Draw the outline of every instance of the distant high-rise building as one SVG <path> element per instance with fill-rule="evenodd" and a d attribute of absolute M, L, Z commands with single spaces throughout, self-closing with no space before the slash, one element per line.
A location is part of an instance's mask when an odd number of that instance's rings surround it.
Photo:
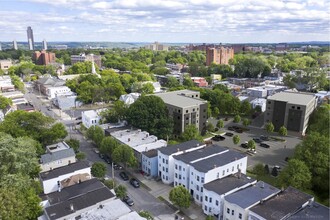
<path fill-rule="evenodd" d="M 158 44 L 160 43 L 156 42 L 155 43 L 148 45 L 145 46 L 146 49 L 149 49 L 155 51 L 168 51 L 168 46 L 163 44 Z"/>
<path fill-rule="evenodd" d="M 71 55 L 71 63 L 72 65 L 78 62 L 82 62 L 89 61 L 93 62 L 94 60 L 94 62 L 100 69 L 101 65 L 101 56 L 99 55 L 91 55 L 93 54 L 86 55 L 83 53 L 79 55 Z"/>
<path fill-rule="evenodd" d="M 229 64 L 229 60 L 234 58 L 234 52 L 233 48 L 228 48 L 224 47 L 220 46 L 222 47 L 212 48 L 207 48 L 206 53 L 206 65 L 209 66 L 213 63 L 220 64 Z"/>
<path fill-rule="evenodd" d="M 29 50 L 34 50 L 34 42 L 33 31 L 31 27 L 29 26 L 27 29 L 27 35 L 29 47 Z"/>
<path fill-rule="evenodd" d="M 18 49 L 17 43 L 15 39 L 13 42 L 13 49 L 16 50 Z"/>
<path fill-rule="evenodd" d="M 43 45 L 43 50 L 47 50 L 48 49 L 46 40 L 44 39 L 42 43 Z"/>

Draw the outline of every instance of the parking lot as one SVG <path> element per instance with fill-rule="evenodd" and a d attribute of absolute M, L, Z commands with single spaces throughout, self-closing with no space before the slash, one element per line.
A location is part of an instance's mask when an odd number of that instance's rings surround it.
<path fill-rule="evenodd" d="M 275 133 L 269 134 L 263 129 L 249 126 L 248 128 L 249 130 L 242 133 L 236 133 L 238 132 L 228 130 L 228 127 L 237 126 L 244 127 L 240 124 L 228 123 L 221 131 L 234 133 L 232 134 L 240 136 L 240 140 L 239 144 L 235 145 L 233 142 L 233 138 L 223 135 L 225 138 L 225 140 L 213 141 L 213 143 L 221 146 L 225 146 L 235 150 L 239 151 L 248 155 L 248 168 L 252 170 L 252 167 L 258 163 L 268 164 L 271 167 L 277 165 L 282 167 L 288 165 L 284 158 L 293 156 L 295 146 L 302 141 L 299 137 L 290 136 L 282 137 Z M 261 135 L 275 137 L 285 139 L 285 142 L 275 141 L 271 140 L 262 142 L 268 144 L 270 148 L 261 147 L 259 143 L 256 143 L 256 153 L 247 153 L 248 149 L 243 148 L 239 145 L 254 138 L 259 138 Z"/>

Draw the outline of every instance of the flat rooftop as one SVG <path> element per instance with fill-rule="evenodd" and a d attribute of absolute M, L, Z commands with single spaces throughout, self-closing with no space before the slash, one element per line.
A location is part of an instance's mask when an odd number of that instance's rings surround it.
<path fill-rule="evenodd" d="M 314 203 L 308 205 L 303 209 L 297 213 L 288 218 L 288 220 L 307 219 L 327 220 L 329 220 L 330 219 L 329 214 L 330 211 L 329 208 L 316 202 L 312 202 Z"/>
<path fill-rule="evenodd" d="M 173 158 L 176 158 L 174 159 L 182 161 L 186 163 L 190 163 L 193 161 L 200 160 L 200 159 L 212 156 L 216 154 L 223 153 L 229 150 L 227 148 L 216 145 L 209 145 L 211 146 L 206 146 L 200 149 L 193 151 L 185 153 L 178 155 L 174 155 Z M 213 164 L 212 165 L 213 167 Z"/>
<path fill-rule="evenodd" d="M 212 191 L 218 194 L 218 195 L 222 195 L 235 189 L 238 188 L 242 187 L 247 184 L 252 184 L 256 182 L 256 180 L 245 175 L 236 173 L 235 175 L 231 175 L 220 179 L 217 179 L 208 183 L 204 184 L 204 188 L 207 190 Z"/>
<path fill-rule="evenodd" d="M 58 142 L 58 143 L 46 146 L 47 151 L 50 152 L 54 152 L 63 150 L 68 149 L 71 147 L 67 144 L 65 143 L 67 142 L 61 141 L 63 142 Z"/>
<path fill-rule="evenodd" d="M 287 189 L 280 193 L 276 196 L 263 203 L 256 206 L 249 210 L 253 212 L 266 219 L 273 219 L 275 220 L 284 218 L 291 214 L 296 212 L 305 204 L 309 202 L 312 198 L 314 197 L 303 192 L 292 187 L 288 187 Z"/>
<path fill-rule="evenodd" d="M 302 105 L 308 105 L 311 101 L 315 100 L 315 95 L 311 93 L 307 93 L 291 92 L 280 92 L 268 97 L 267 100 L 271 100 L 278 101 L 286 102 L 291 104 Z"/>
<path fill-rule="evenodd" d="M 183 108 L 197 106 L 207 103 L 206 101 L 200 99 L 199 100 L 200 96 L 199 92 L 194 91 L 186 90 L 181 90 L 177 91 L 169 92 L 164 93 L 152 94 L 159 97 L 167 104 Z M 195 92 L 195 94 L 199 94 L 197 98 L 193 98 L 190 96 L 191 93 L 191 95 Z M 184 94 L 188 95 L 189 93 L 189 96 L 181 95 L 183 94 Z"/>
<path fill-rule="evenodd" d="M 253 205 L 274 195 L 279 194 L 280 190 L 268 184 L 261 181 L 254 185 L 229 195 L 225 196 L 225 200 L 230 203 L 235 204 L 239 206 L 244 209 L 248 208 Z"/>
<path fill-rule="evenodd" d="M 47 180 L 55 178 L 65 174 L 71 173 L 78 170 L 84 169 L 89 167 L 88 163 L 84 161 L 77 161 L 79 162 L 69 164 L 69 165 L 62 167 L 57 168 L 52 170 L 40 173 L 40 179 L 44 181 Z"/>
<path fill-rule="evenodd" d="M 200 160 L 196 162 L 192 162 L 190 163 L 192 167 L 193 167 L 197 170 L 204 173 L 216 168 L 216 167 L 220 167 L 235 161 L 243 158 L 248 156 L 243 154 L 232 150 L 228 150 L 220 154 L 216 154 L 216 155 L 210 157 L 206 157 L 205 159 Z"/>
<path fill-rule="evenodd" d="M 75 157 L 75 153 L 73 149 L 71 148 L 67 149 L 66 149 L 49 153 L 41 155 L 41 164 L 45 164 L 56 161 L 67 158 L 71 157 Z"/>
<path fill-rule="evenodd" d="M 166 155 L 171 155 L 178 152 L 179 151 L 183 151 L 188 150 L 192 148 L 196 148 L 196 147 L 204 145 L 204 143 L 202 143 L 196 140 L 191 140 L 189 141 L 173 145 L 170 145 L 166 147 L 158 149 L 160 152 Z"/>

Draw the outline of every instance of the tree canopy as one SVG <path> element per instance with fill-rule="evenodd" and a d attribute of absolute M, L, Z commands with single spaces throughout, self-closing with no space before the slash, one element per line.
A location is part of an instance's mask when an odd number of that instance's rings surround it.
<path fill-rule="evenodd" d="M 156 96 L 149 95 L 151 96 L 142 96 L 130 106 L 127 112 L 126 116 L 128 123 L 137 128 L 148 131 L 149 133 L 161 138 L 165 139 L 172 134 L 173 126 L 173 118 L 169 117 L 167 108 L 165 104 L 162 99 Z"/>
<path fill-rule="evenodd" d="M 5 109 L 8 105 L 12 105 L 12 100 L 8 98 L 4 97 L 0 95 L 0 110 L 3 109 Z"/>
<path fill-rule="evenodd" d="M 191 203 L 191 196 L 189 192 L 185 187 L 181 186 L 178 186 L 174 188 L 170 191 L 169 198 L 170 200 L 173 204 L 183 208 L 189 208 L 189 207 Z"/>
<path fill-rule="evenodd" d="M 107 170 L 106 164 L 105 164 L 102 162 L 96 162 L 92 165 L 91 170 L 91 174 L 95 177 L 100 178 L 104 178 L 105 175 Z"/>

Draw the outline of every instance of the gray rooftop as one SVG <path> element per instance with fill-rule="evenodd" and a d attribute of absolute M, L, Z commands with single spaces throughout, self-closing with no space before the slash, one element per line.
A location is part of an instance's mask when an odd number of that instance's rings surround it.
<path fill-rule="evenodd" d="M 313 198 L 312 196 L 307 194 L 292 187 L 288 187 L 286 190 L 278 194 L 277 196 L 270 199 L 262 204 L 260 204 L 250 209 L 253 212 L 266 219 L 274 219 L 274 220 L 286 218 L 292 214 L 296 212 L 306 203 Z"/>
<path fill-rule="evenodd" d="M 264 200 L 280 192 L 280 190 L 266 183 L 260 181 L 254 185 L 250 187 L 241 190 L 232 194 L 225 196 L 225 200 L 229 202 L 230 203 L 235 204 L 239 206 L 244 209 L 248 208 L 256 203 L 261 202 L 259 201 Z"/>
<path fill-rule="evenodd" d="M 182 161 L 186 163 L 190 163 L 192 161 L 213 155 L 221 152 L 228 151 L 228 148 L 223 147 L 216 145 L 212 145 L 193 151 L 185 153 L 178 155 L 174 155 L 173 158 Z"/>
<path fill-rule="evenodd" d="M 329 213 L 330 212 L 329 208 L 316 202 L 313 202 L 313 203 L 309 205 L 297 213 L 287 219 L 289 220 L 308 219 L 326 220 L 330 220 Z"/>
<path fill-rule="evenodd" d="M 42 164 L 46 164 L 52 162 L 67 158 L 71 157 L 75 157 L 75 153 L 73 149 L 71 148 L 67 149 L 65 149 L 58 151 L 53 152 L 41 155 L 41 162 Z"/>
<path fill-rule="evenodd" d="M 58 191 L 44 195 L 41 196 L 43 200 L 48 200 L 50 204 L 51 205 L 52 205 L 68 200 L 73 197 L 84 194 L 97 189 L 105 187 L 97 178 L 92 178 L 92 179 L 84 181 L 78 184 L 77 184 L 61 189 L 61 192 L 58 192 Z"/>
<path fill-rule="evenodd" d="M 47 180 L 52 179 L 56 177 L 58 177 L 62 175 L 74 172 L 74 171 L 84 169 L 89 167 L 88 163 L 84 161 L 77 161 L 79 162 L 69 164 L 69 165 L 62 167 L 57 168 L 52 170 L 40 173 L 40 179 L 44 181 Z"/>
<path fill-rule="evenodd" d="M 313 100 L 315 100 L 315 98 L 314 94 L 310 93 L 289 92 L 280 92 L 268 97 L 267 99 L 270 100 L 287 102 L 291 104 L 302 105 L 307 105 Z"/>
<path fill-rule="evenodd" d="M 152 94 L 159 97 L 167 104 L 183 108 L 195 106 L 199 106 L 199 105 L 207 103 L 206 101 L 199 99 L 200 94 L 199 93 L 199 92 L 187 90 L 181 90 L 177 91 L 169 92 L 164 93 Z M 194 98 L 183 95 L 184 94 L 194 94 L 192 93 L 198 94 L 198 98 Z"/>
<path fill-rule="evenodd" d="M 178 144 L 172 145 L 166 146 L 168 147 L 159 148 L 158 150 L 162 153 L 166 155 L 171 155 L 179 151 L 184 151 L 189 149 L 194 148 L 198 146 L 204 145 L 204 144 L 196 140 L 192 140 Z"/>
<path fill-rule="evenodd" d="M 150 158 L 157 157 L 158 153 L 156 149 L 154 149 L 141 153 L 143 154 L 147 157 Z"/>
<path fill-rule="evenodd" d="M 223 153 L 215 155 L 199 161 L 190 163 L 195 169 L 201 172 L 203 172 L 205 173 L 211 170 L 217 168 L 215 167 L 220 167 L 230 163 L 236 160 L 238 160 L 247 156 L 241 153 L 231 150 L 228 151 Z"/>
<path fill-rule="evenodd" d="M 223 178 L 212 181 L 203 185 L 206 190 L 212 191 L 218 194 L 218 195 L 222 195 L 233 190 L 237 188 L 239 188 L 247 184 L 251 184 L 255 182 L 256 180 L 247 176 L 241 173 L 239 178 L 239 174 L 236 173 L 235 175 L 231 175 Z"/>
<path fill-rule="evenodd" d="M 112 198 L 116 196 L 106 187 L 101 187 L 103 188 L 96 189 L 83 194 L 77 195 L 74 197 L 68 199 L 59 203 L 52 205 L 46 208 L 45 207 L 45 212 L 49 217 L 49 219 L 53 220 L 61 218 L 71 214 L 75 211 L 84 209 L 94 205 L 98 203 Z M 71 210 L 70 207 L 72 204 L 74 211 Z"/>

